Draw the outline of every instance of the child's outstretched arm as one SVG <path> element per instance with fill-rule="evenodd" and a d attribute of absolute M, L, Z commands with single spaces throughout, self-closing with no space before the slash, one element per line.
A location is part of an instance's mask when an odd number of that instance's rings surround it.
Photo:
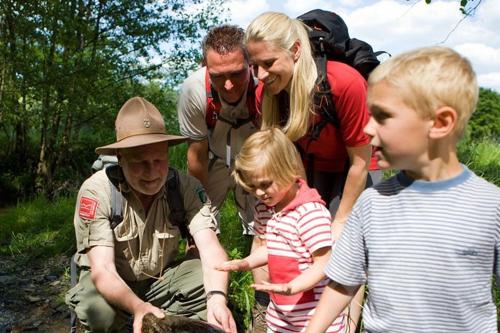
<path fill-rule="evenodd" d="M 263 244 L 257 248 L 248 256 L 242 259 L 237 259 L 224 262 L 215 268 L 218 270 L 223 271 L 246 271 L 251 270 L 258 267 L 266 265 L 268 261 L 267 248 L 263 240 Z"/>
<path fill-rule="evenodd" d="M 340 314 L 344 310 L 356 293 L 360 286 L 351 287 L 338 284 L 333 281 L 331 281 L 325 288 L 320 299 L 315 311 L 314 315 L 307 326 L 306 333 L 323 333 Z"/>
<path fill-rule="evenodd" d="M 324 269 L 329 259 L 331 251 L 331 247 L 326 247 L 316 250 L 313 254 L 313 264 L 306 270 L 290 282 L 283 284 L 272 284 L 268 283 L 262 284 L 253 284 L 252 287 L 259 291 L 272 292 L 285 295 L 292 295 L 312 288 L 318 284 L 325 276 Z"/>

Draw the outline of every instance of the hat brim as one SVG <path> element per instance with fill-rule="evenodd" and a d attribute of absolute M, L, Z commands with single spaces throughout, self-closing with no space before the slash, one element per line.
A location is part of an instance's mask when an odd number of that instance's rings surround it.
<path fill-rule="evenodd" d="M 189 138 L 181 136 L 160 134 L 145 134 L 143 135 L 137 135 L 126 138 L 118 142 L 104 146 L 99 147 L 95 149 L 95 153 L 103 155 L 117 155 L 117 149 L 132 148 L 160 142 L 168 142 L 169 147 L 185 142 Z"/>

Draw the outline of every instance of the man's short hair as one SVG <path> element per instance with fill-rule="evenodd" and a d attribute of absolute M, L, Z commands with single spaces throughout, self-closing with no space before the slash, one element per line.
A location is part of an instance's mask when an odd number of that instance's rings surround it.
<path fill-rule="evenodd" d="M 202 44 L 203 58 L 205 63 L 206 59 L 206 56 L 209 49 L 211 49 L 221 55 L 224 55 L 228 53 L 233 52 L 239 48 L 243 53 L 245 60 L 248 61 L 248 55 L 245 48 L 243 43 L 244 35 L 244 30 L 236 25 L 222 25 L 211 29 L 208 33 L 203 40 Z"/>
<path fill-rule="evenodd" d="M 424 47 L 401 54 L 390 59 L 381 64 L 369 75 L 369 88 L 382 80 L 397 89 L 404 103 L 416 111 L 421 117 L 432 118 L 436 110 L 441 107 L 446 106 L 453 108 L 457 113 L 457 122 L 454 132 L 461 137 L 469 119 L 476 107 L 478 96 L 478 88 L 476 76 L 469 61 L 457 52 L 447 47 Z"/>

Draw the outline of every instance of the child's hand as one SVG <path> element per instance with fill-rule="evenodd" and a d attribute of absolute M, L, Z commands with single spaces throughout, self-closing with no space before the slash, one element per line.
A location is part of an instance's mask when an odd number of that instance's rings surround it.
<path fill-rule="evenodd" d="M 217 266 L 216 267 L 217 270 L 222 271 L 246 271 L 251 269 L 250 265 L 249 265 L 248 261 L 247 261 L 243 259 L 237 259 L 235 260 L 227 261 Z"/>
<path fill-rule="evenodd" d="M 284 295 L 291 295 L 295 293 L 293 292 L 292 291 L 292 287 L 290 283 L 282 284 L 274 284 L 266 282 L 264 282 L 260 284 L 253 284 L 251 285 L 255 290 L 267 292 L 271 292 Z"/>

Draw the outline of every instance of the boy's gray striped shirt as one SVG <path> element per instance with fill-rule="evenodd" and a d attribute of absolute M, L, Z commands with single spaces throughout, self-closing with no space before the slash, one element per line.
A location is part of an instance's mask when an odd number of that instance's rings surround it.
<path fill-rule="evenodd" d="M 350 285 L 368 284 L 369 292 L 363 315 L 366 332 L 466 332 L 497 333 L 496 308 L 492 298 L 491 286 L 493 270 L 499 277 L 500 203 L 500 189 L 480 178 L 463 166 L 464 170 L 459 176 L 448 180 L 436 182 L 413 181 L 402 173 L 364 192 L 354 207 L 353 212 L 325 270 L 328 277 L 341 284 Z"/>

